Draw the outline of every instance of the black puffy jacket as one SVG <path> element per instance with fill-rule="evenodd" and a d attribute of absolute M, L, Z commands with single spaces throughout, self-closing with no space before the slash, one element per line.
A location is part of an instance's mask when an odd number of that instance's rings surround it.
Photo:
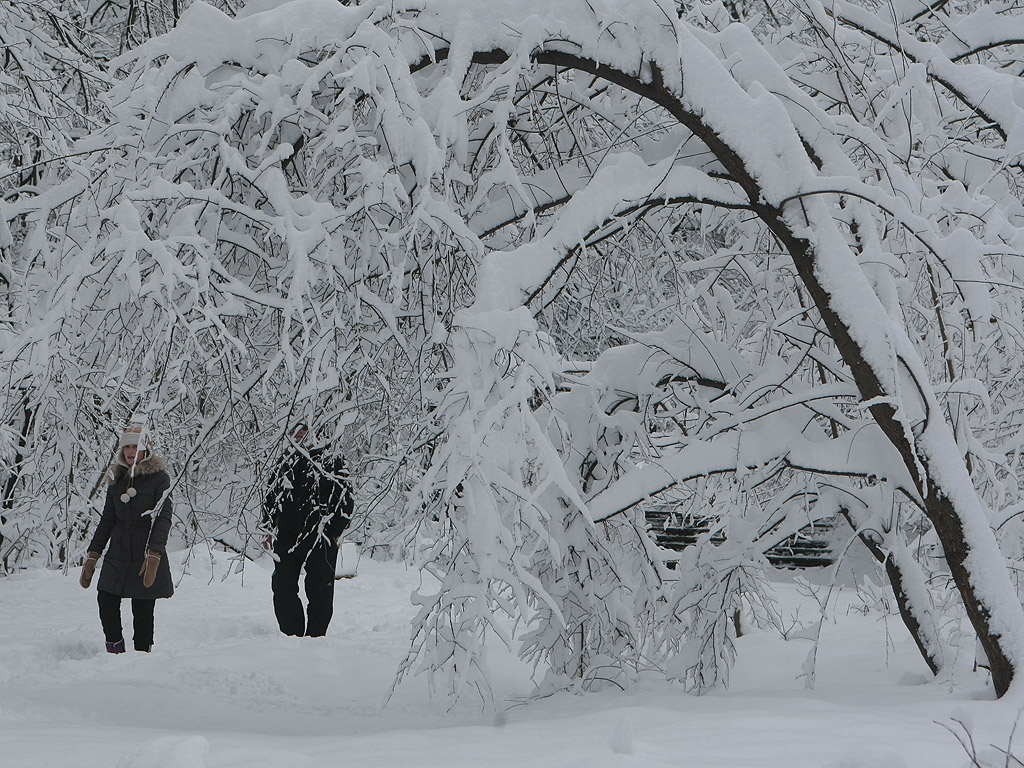
<path fill-rule="evenodd" d="M 276 549 L 290 549 L 297 543 L 315 535 L 323 535 L 335 540 L 345 529 L 351 520 L 354 504 L 345 464 L 341 457 L 326 457 L 324 448 L 308 451 L 295 450 L 285 457 L 275 474 L 264 502 L 264 520 L 276 531 Z"/>
<path fill-rule="evenodd" d="M 109 485 L 101 519 L 88 548 L 90 552 L 102 553 L 109 543 L 109 549 L 104 556 L 97 589 L 128 598 L 166 598 L 173 594 L 173 583 L 166 555 L 166 545 L 172 521 L 172 505 L 169 491 L 170 481 L 163 458 L 152 456 L 138 463 L 133 470 L 122 464 L 111 464 L 107 477 Z M 160 553 L 161 557 L 154 584 L 148 588 L 144 586 L 140 573 L 146 554 L 151 549 Z M 130 486 L 135 489 L 135 495 L 125 502 L 121 498 Z M 155 514 L 147 514 L 159 506 Z"/>

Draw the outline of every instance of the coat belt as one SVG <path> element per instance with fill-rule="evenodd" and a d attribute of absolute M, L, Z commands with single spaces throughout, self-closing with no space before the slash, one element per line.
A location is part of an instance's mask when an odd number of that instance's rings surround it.
<path fill-rule="evenodd" d="M 115 524 L 115 528 L 140 529 L 148 529 L 152 526 L 152 521 L 146 520 L 139 520 L 137 521 L 119 521 Z"/>

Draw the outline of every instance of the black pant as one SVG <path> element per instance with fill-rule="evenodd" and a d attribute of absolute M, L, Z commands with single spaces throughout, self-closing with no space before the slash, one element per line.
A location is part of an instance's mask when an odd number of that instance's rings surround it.
<path fill-rule="evenodd" d="M 149 651 L 153 645 L 154 631 L 154 617 L 155 599 L 147 599 L 131 598 L 133 616 L 134 646 L 136 650 Z M 112 643 L 123 640 L 121 612 L 121 596 L 105 591 L 97 591 L 100 618 L 106 641 Z"/>
<path fill-rule="evenodd" d="M 309 537 L 293 546 L 279 540 L 275 547 L 276 562 L 272 579 L 273 604 L 281 632 L 287 635 L 302 636 L 324 636 L 333 615 L 333 600 L 338 547 L 332 540 L 322 537 Z M 305 570 L 304 587 L 307 601 L 308 623 L 305 617 L 298 591 L 298 580 L 303 566 Z"/>

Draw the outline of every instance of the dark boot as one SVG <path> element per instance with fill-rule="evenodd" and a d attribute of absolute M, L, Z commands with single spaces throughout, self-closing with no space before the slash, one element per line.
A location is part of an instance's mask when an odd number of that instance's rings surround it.
<path fill-rule="evenodd" d="M 107 653 L 116 654 L 125 653 L 126 649 L 124 640 L 122 639 L 115 642 L 105 642 Z"/>

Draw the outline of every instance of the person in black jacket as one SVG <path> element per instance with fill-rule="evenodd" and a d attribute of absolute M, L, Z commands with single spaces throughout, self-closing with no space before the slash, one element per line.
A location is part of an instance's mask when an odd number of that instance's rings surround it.
<path fill-rule="evenodd" d="M 272 583 L 274 610 L 282 633 L 295 636 L 324 636 L 332 617 L 335 574 L 341 535 L 351 520 L 354 503 L 343 460 L 328 454 L 323 446 L 307 450 L 302 446 L 309 429 L 300 424 L 293 433 L 293 448 L 284 458 L 273 478 L 264 502 L 264 518 L 272 530 L 267 542 L 268 548 L 272 545 L 275 561 Z M 304 587 L 307 603 L 306 616 L 298 592 L 298 579 L 304 568 Z"/>
<path fill-rule="evenodd" d="M 173 584 L 165 550 L 172 519 L 170 480 L 164 459 L 151 454 L 141 427 L 132 426 L 120 436 L 117 455 L 107 472 L 108 489 L 101 518 L 90 543 L 80 579 L 81 587 L 88 588 L 91 584 L 97 563 L 109 543 L 97 586 L 97 597 L 101 622 L 109 654 L 125 652 L 121 615 L 121 599 L 131 598 L 135 650 L 149 652 L 153 646 L 155 600 L 172 596 Z"/>

